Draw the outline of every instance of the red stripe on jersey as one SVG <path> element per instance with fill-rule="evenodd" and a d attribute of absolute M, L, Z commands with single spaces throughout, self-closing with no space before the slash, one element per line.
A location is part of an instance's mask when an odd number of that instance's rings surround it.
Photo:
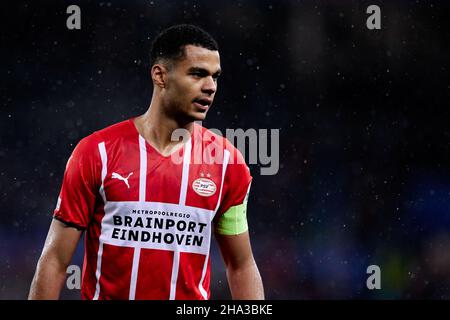
<path fill-rule="evenodd" d="M 186 300 L 203 299 L 198 286 L 200 282 L 203 268 L 206 256 L 205 255 L 190 253 L 186 253 L 180 252 L 180 265 L 177 282 L 175 299 Z"/>
<path fill-rule="evenodd" d="M 86 299 L 92 300 L 95 294 L 97 280 L 96 277 L 96 272 L 98 255 L 99 245 L 99 240 L 101 232 L 101 222 L 105 214 L 103 200 L 101 200 L 99 194 L 96 201 L 96 208 L 95 213 L 93 216 L 93 220 L 86 231 L 85 236 L 85 250 L 83 268 L 81 295 L 83 300 Z"/>
<path fill-rule="evenodd" d="M 136 300 L 151 299 L 162 300 L 169 299 L 170 291 L 171 272 L 173 261 L 173 251 L 146 249 L 141 249 L 140 258 L 135 297 Z"/>
<path fill-rule="evenodd" d="M 157 150 L 146 141 L 147 157 L 147 176 L 146 201 L 170 203 L 179 204 L 181 182 L 183 163 L 178 164 L 171 160 L 171 156 L 165 157 L 160 154 Z M 184 149 L 176 152 L 184 153 Z"/>
<path fill-rule="evenodd" d="M 188 187 L 186 197 L 186 205 L 196 207 L 212 210 L 216 208 L 220 191 L 222 177 L 223 157 L 211 158 L 211 155 L 214 155 L 219 152 L 223 152 L 223 150 L 220 151 L 216 148 L 211 148 L 211 146 L 218 143 L 219 139 L 210 132 L 204 130 L 201 126 L 194 124 L 193 136 L 193 148 L 189 173 Z M 198 178 L 201 178 L 212 181 L 215 185 L 215 192 L 207 195 L 203 193 L 203 189 L 197 190 L 200 194 L 194 191 L 193 184 Z"/>
<path fill-rule="evenodd" d="M 205 289 L 207 293 L 207 298 L 205 299 L 209 300 L 210 298 L 210 267 L 211 263 L 210 260 L 211 260 L 209 255 L 208 257 L 208 261 L 207 262 L 208 266 L 206 272 L 205 277 L 202 284 L 203 288 Z"/>
<path fill-rule="evenodd" d="M 103 251 L 101 264 L 100 287 L 100 292 L 99 299 L 104 300 L 108 300 L 112 299 L 117 300 L 129 300 L 129 292 L 134 248 L 113 246 L 113 245 L 103 244 Z"/>
<path fill-rule="evenodd" d="M 195 207 L 204 208 L 210 210 L 214 210 L 216 207 L 220 190 L 222 175 L 222 164 L 218 165 L 210 166 L 206 166 L 198 164 L 191 164 L 189 172 L 188 187 L 186 197 L 186 205 Z M 204 178 L 209 180 L 213 182 L 216 187 L 214 192 L 209 191 L 205 190 L 201 190 L 199 195 L 194 189 L 193 186 L 195 181 L 200 178 Z M 204 194 L 208 193 L 209 195 Z"/>
<path fill-rule="evenodd" d="M 95 235 L 97 233 L 95 229 L 99 229 L 98 225 L 93 226 L 86 231 L 85 240 L 85 250 L 83 266 L 82 286 L 81 291 L 82 299 L 87 299 L 91 300 L 94 296 L 96 287 L 95 286 L 97 281 L 95 276 L 96 272 L 98 250 L 99 246 L 99 233 Z"/>

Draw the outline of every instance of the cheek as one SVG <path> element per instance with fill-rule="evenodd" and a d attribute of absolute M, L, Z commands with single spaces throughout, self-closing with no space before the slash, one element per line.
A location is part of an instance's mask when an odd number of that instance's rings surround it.
<path fill-rule="evenodd" d="M 197 97 L 201 91 L 201 81 L 197 81 L 190 77 L 176 73 L 171 78 L 169 89 L 170 93 L 169 95 L 171 100 L 175 102 L 179 105 L 183 105 L 185 106 L 191 103 L 193 99 Z"/>
<path fill-rule="evenodd" d="M 185 84 L 181 83 L 177 83 L 177 84 L 172 86 L 171 88 L 170 97 L 172 101 L 173 102 L 180 107 L 185 108 L 190 104 L 195 97 L 192 92 L 191 87 Z"/>
<path fill-rule="evenodd" d="M 189 89 L 192 85 L 189 80 L 185 77 L 180 77 L 176 79 L 174 79 L 172 89 L 175 90 L 180 93 L 185 93 L 189 91 Z"/>
<path fill-rule="evenodd" d="M 179 94 L 183 99 L 191 101 L 192 100 L 197 96 L 201 90 L 199 89 L 201 88 L 198 82 L 186 80 L 184 81 L 179 83 L 179 88 L 178 86 Z"/>

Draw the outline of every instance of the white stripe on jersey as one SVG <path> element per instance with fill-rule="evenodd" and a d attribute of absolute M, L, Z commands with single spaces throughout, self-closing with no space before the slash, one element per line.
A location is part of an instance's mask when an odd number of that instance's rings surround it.
<path fill-rule="evenodd" d="M 104 190 L 104 181 L 106 177 L 107 173 L 107 155 L 104 142 L 98 143 L 98 146 L 102 163 L 101 181 L 102 183 L 99 192 L 101 195 L 105 205 L 106 205 L 106 196 Z M 103 250 L 103 242 L 99 238 L 99 248 L 97 254 L 97 263 L 95 277 L 96 275 L 96 287 L 94 296 L 92 300 L 98 300 L 100 292 L 100 282 L 99 282 L 101 274 L 101 266 Z"/>
<path fill-rule="evenodd" d="M 189 139 L 186 143 L 183 158 L 183 167 L 181 185 L 180 194 L 179 205 L 184 206 L 186 201 L 186 197 L 188 186 L 189 173 L 189 169 L 191 154 L 191 139 Z"/>
<path fill-rule="evenodd" d="M 145 202 L 146 194 L 147 172 L 147 159 L 146 142 L 144 138 L 139 134 L 139 142 L 140 164 L 139 189 L 139 202 Z M 134 301 L 137 282 L 139 267 L 140 255 L 141 251 L 139 246 L 134 248 L 131 276 L 129 292 L 129 299 Z"/>
<path fill-rule="evenodd" d="M 139 141 L 140 163 L 140 167 L 139 188 L 139 201 L 141 202 L 145 202 L 146 193 L 146 189 L 147 167 L 147 158 L 146 143 L 144 138 L 140 135 L 139 136 Z"/>
<path fill-rule="evenodd" d="M 183 166 L 180 193 L 179 206 L 185 206 L 189 175 L 189 169 L 191 154 L 191 137 L 185 144 L 184 146 L 185 148 L 183 158 Z M 170 289 L 170 295 L 169 300 L 175 300 L 176 292 L 176 288 L 179 270 L 179 263 L 180 253 L 178 247 L 176 247 L 173 258 L 173 262 L 171 278 Z"/>
<path fill-rule="evenodd" d="M 230 156 L 230 152 L 228 150 L 224 150 L 224 159 L 222 169 L 222 174 L 221 185 L 219 193 L 218 201 L 215 209 L 211 217 L 211 221 L 213 220 L 216 213 L 220 205 L 221 196 L 223 187 L 226 170 L 229 160 Z M 207 255 L 206 255 L 203 267 L 201 279 L 199 285 L 199 289 L 204 299 L 207 300 L 207 292 L 203 287 L 203 282 L 206 275 L 210 251 L 210 243 L 208 243 L 208 248 Z"/>
<path fill-rule="evenodd" d="M 130 285 L 129 296 L 129 300 L 135 300 L 135 294 L 137 281 L 139 265 L 140 255 L 141 250 L 139 247 L 135 247 L 137 248 L 134 248 L 133 261 L 132 268 Z"/>

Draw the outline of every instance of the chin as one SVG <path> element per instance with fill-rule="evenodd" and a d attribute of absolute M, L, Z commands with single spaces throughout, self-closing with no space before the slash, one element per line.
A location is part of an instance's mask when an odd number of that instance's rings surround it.
<path fill-rule="evenodd" d="M 195 112 L 191 114 L 190 117 L 191 119 L 192 117 L 193 121 L 202 121 L 206 119 L 207 112 Z"/>

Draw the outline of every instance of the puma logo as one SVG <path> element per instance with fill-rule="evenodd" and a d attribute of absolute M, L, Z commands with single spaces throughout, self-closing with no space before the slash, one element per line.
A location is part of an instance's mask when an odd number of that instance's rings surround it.
<path fill-rule="evenodd" d="M 128 188 L 130 188 L 128 181 L 128 178 L 134 173 L 132 172 L 127 176 L 127 178 L 122 177 L 120 174 L 113 172 L 111 178 L 114 179 L 118 179 L 124 181 Z"/>

